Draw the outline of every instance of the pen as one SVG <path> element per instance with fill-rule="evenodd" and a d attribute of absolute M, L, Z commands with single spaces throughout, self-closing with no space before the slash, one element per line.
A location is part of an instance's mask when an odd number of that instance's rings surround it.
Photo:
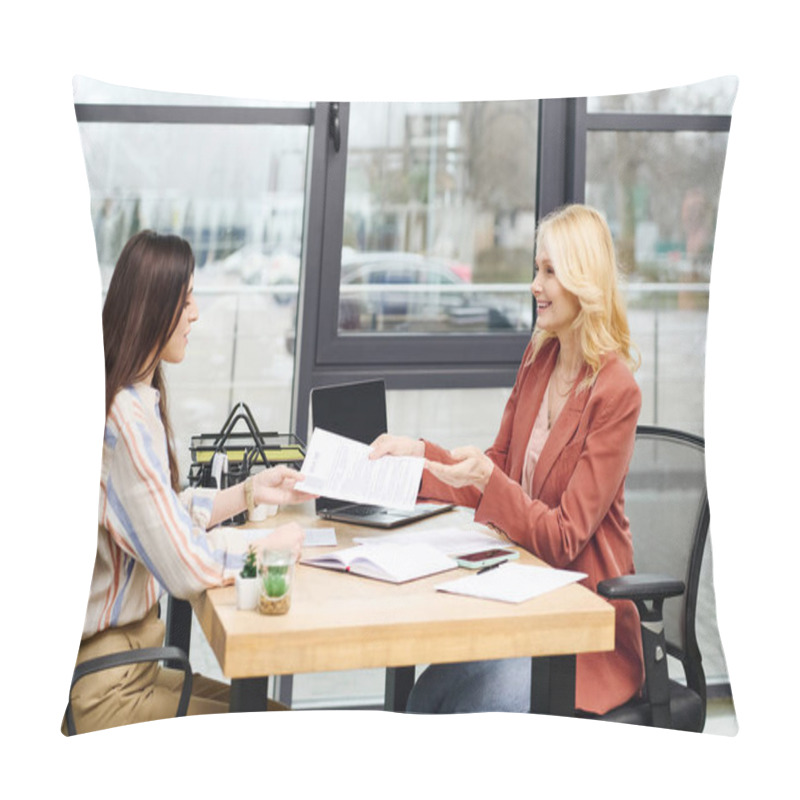
<path fill-rule="evenodd" d="M 489 566 L 484 567 L 478 570 L 477 574 L 479 575 L 500 566 L 502 563 L 506 563 L 507 559 L 496 563 Z"/>

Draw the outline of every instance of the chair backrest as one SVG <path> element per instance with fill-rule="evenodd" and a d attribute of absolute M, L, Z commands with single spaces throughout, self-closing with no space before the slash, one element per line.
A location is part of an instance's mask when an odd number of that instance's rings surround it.
<path fill-rule="evenodd" d="M 683 596 L 666 600 L 664 606 L 665 634 L 670 654 L 682 662 L 687 684 L 705 699 L 706 685 L 701 656 L 696 637 L 695 622 L 700 572 L 709 525 L 709 509 L 706 485 L 704 440 L 700 437 L 679 431 L 651 426 L 638 426 L 635 447 L 625 488 L 625 509 L 630 522 L 634 545 L 634 563 L 638 573 L 661 573 L 684 580 L 687 588 Z"/>

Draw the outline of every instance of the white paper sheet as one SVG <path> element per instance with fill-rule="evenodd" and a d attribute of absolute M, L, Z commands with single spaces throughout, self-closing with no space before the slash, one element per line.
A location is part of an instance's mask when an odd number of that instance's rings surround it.
<path fill-rule="evenodd" d="M 303 547 L 334 546 L 337 544 L 336 534 L 334 528 L 309 528 L 304 530 L 304 534 Z M 255 528 L 240 528 L 244 539 L 248 543 L 262 538 L 269 534 L 269 529 L 253 527 Z"/>
<path fill-rule="evenodd" d="M 334 528 L 311 528 L 305 530 L 303 546 L 310 547 L 330 546 L 338 544 Z"/>
<path fill-rule="evenodd" d="M 423 458 L 388 456 L 373 461 L 369 460 L 370 446 L 317 428 L 312 433 L 301 472 L 303 479 L 296 484 L 297 489 L 313 494 L 351 502 L 381 505 L 399 509 L 412 509 L 415 505 L 424 463 Z"/>
<path fill-rule="evenodd" d="M 360 544 L 379 544 L 386 543 L 409 544 L 427 544 L 450 556 L 455 556 L 472 553 L 491 548 L 501 547 L 511 549 L 513 545 L 496 537 L 478 530 L 448 527 L 431 529 L 421 528 L 408 528 L 387 534 L 359 537 L 355 537 L 353 541 Z"/>
<path fill-rule="evenodd" d="M 586 574 L 578 572 L 531 565 L 524 565 L 506 562 L 481 574 L 476 574 L 437 585 L 435 588 L 440 591 L 514 603 L 521 602 L 585 578 Z"/>

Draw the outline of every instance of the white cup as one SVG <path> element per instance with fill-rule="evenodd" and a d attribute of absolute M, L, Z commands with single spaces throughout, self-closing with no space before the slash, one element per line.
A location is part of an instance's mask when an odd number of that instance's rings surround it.
<path fill-rule="evenodd" d="M 261 504 L 257 504 L 253 510 L 248 512 L 248 519 L 252 522 L 263 521 L 270 517 L 275 516 L 278 510 L 278 505 Z"/>

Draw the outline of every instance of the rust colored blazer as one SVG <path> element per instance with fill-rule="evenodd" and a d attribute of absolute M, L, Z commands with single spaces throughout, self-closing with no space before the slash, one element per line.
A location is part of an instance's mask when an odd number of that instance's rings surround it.
<path fill-rule="evenodd" d="M 571 392 L 546 441 L 533 474 L 530 498 L 520 484 L 530 434 L 560 348 L 555 340 L 544 345 L 533 364 L 529 364 L 531 345 L 527 347 L 494 444 L 486 453 L 496 465 L 483 495 L 473 487 L 453 489 L 424 471 L 419 496 L 475 507 L 475 521 L 495 527 L 553 567 L 586 572 L 584 584 L 593 591 L 600 580 L 634 572 L 632 539 L 624 508 L 624 483 L 632 453 L 641 403 L 641 392 L 625 362 L 613 355 L 606 358 L 591 389 Z M 615 650 L 607 653 L 578 654 L 576 661 L 576 708 L 600 714 L 627 701 L 639 692 L 644 677 L 638 615 L 631 601 L 616 601 Z M 451 460 L 445 450 L 426 441 L 425 458 L 446 462 Z"/>

